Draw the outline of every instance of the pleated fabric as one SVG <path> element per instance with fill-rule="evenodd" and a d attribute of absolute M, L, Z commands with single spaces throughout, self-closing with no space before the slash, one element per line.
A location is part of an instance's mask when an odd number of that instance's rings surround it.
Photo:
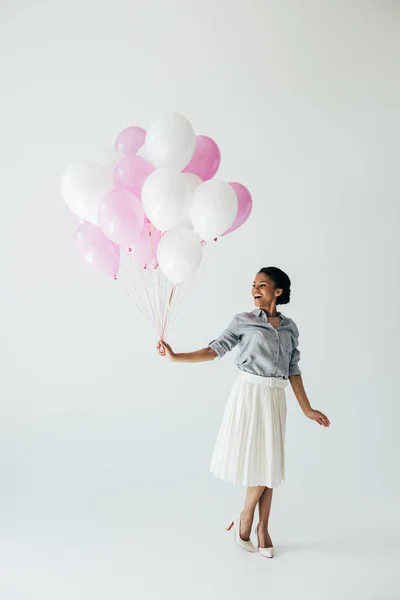
<path fill-rule="evenodd" d="M 250 486 L 260 485 L 275 488 L 279 486 L 285 478 L 285 435 L 287 411 L 285 389 L 289 382 L 283 379 L 257 376 L 240 370 L 239 375 L 231 390 L 219 430 L 211 461 L 210 470 L 216 477 L 229 482 Z"/>

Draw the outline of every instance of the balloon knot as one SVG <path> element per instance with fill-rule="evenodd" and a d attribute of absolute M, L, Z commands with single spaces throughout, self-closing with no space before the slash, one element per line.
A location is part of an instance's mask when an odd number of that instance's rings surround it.
<path fill-rule="evenodd" d="M 132 252 L 132 248 L 130 246 L 128 249 L 129 254 L 130 253 Z"/>
<path fill-rule="evenodd" d="M 217 242 L 218 238 L 214 238 L 214 240 L 212 241 Z"/>
<path fill-rule="evenodd" d="M 112 278 L 116 281 L 118 281 L 117 276 L 115 276 Z"/>

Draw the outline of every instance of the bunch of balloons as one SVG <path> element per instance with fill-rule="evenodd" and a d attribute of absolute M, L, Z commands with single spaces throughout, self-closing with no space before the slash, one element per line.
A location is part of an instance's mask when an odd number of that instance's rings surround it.
<path fill-rule="evenodd" d="M 220 165 L 221 155 L 217 144 L 208 136 L 196 135 L 191 124 L 183 115 L 172 113 L 164 116 L 150 126 L 147 132 L 139 127 L 127 127 L 117 137 L 113 149 L 107 150 L 90 160 L 68 166 L 62 178 L 61 186 L 63 196 L 68 208 L 79 222 L 75 235 L 75 245 L 82 259 L 104 275 L 118 278 L 122 251 L 126 251 L 142 270 L 159 270 L 172 286 L 179 285 L 197 270 L 201 262 L 204 244 L 238 229 L 246 220 L 252 211 L 252 198 L 246 187 L 238 183 L 230 183 L 214 178 Z"/>

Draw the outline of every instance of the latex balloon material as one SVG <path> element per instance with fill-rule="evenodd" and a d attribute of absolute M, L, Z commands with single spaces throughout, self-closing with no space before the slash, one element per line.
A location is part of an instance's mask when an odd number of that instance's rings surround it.
<path fill-rule="evenodd" d="M 193 199 L 189 214 L 195 230 L 203 240 L 208 241 L 218 237 L 224 233 L 232 224 L 237 214 L 238 208 L 238 201 L 235 193 L 231 186 L 227 183 L 217 179 L 212 179 L 199 186 L 194 193 Z"/>
<path fill-rule="evenodd" d="M 106 276 L 112 277 L 116 277 L 118 271 L 120 259 L 120 251 L 119 247 L 106 237 L 100 229 L 91 223 L 85 222 L 78 227 L 75 234 L 74 241 L 76 249 L 80 258 L 98 272 Z"/>
<path fill-rule="evenodd" d="M 99 222 L 101 229 L 106 236 L 115 243 L 121 246 L 129 246 L 137 241 L 143 228 L 145 219 L 143 209 L 141 204 L 137 197 L 129 191 L 122 189 L 111 191 L 101 202 L 99 213 Z"/>
<path fill-rule="evenodd" d="M 132 126 L 127 128 L 120 132 L 116 139 L 115 144 L 115 148 L 121 151 L 127 155 L 136 155 L 139 149 L 144 145 L 146 136 L 146 130 L 136 126 Z"/>
<path fill-rule="evenodd" d="M 177 113 L 167 113 L 153 123 L 148 130 L 135 126 L 125 128 L 116 136 L 113 148 L 101 149 L 88 160 L 69 165 L 62 176 L 61 189 L 70 218 L 77 228 L 74 240 L 75 247 L 82 260 L 100 273 L 117 279 L 129 298 L 148 319 L 156 330 L 159 339 L 167 339 L 183 300 L 192 286 L 206 247 L 206 243 L 236 230 L 246 222 L 252 210 L 252 199 L 247 187 L 235 182 L 230 184 L 215 177 L 221 163 L 221 153 L 216 141 L 205 135 L 196 135 L 189 120 Z M 160 87 L 160 99 L 164 90 Z M 206 92 L 212 96 L 212 88 Z"/>
<path fill-rule="evenodd" d="M 161 232 L 150 223 L 146 222 L 145 223 L 139 238 L 135 244 L 131 246 L 131 253 L 132 257 L 140 266 L 144 267 L 151 264 L 155 267 L 158 266 L 157 253 L 159 243 L 161 239 Z"/>
<path fill-rule="evenodd" d="M 85 221 L 88 221 L 95 225 L 98 225 L 98 213 L 100 204 L 105 195 L 113 189 L 113 173 L 114 167 L 103 167 L 92 161 L 88 161 L 68 166 L 62 177 L 61 188 L 64 199 L 67 206 L 76 216 Z"/>
<path fill-rule="evenodd" d="M 243 185 L 239 183 L 233 182 L 229 184 L 235 192 L 237 197 L 238 203 L 238 209 L 236 217 L 232 225 L 223 235 L 226 235 L 239 228 L 246 222 L 250 215 L 252 211 L 252 197 L 248 189 Z"/>
<path fill-rule="evenodd" d="M 114 184 L 115 188 L 123 188 L 128 190 L 134 194 L 137 198 L 141 198 L 143 186 L 146 180 L 154 171 L 154 167 L 146 160 L 142 157 L 135 155 L 130 155 L 124 157 L 118 164 L 115 170 L 114 177 Z"/>
<path fill-rule="evenodd" d="M 196 147 L 192 158 L 188 165 L 185 167 L 184 172 L 196 174 L 204 181 L 211 179 L 217 173 L 221 160 L 221 156 L 219 148 L 215 142 L 210 138 L 206 136 L 196 136 Z"/>
<path fill-rule="evenodd" d="M 182 219 L 186 201 L 187 187 L 183 174 L 167 167 L 162 167 L 154 171 L 145 181 L 142 192 L 142 204 L 146 215 L 153 225 L 161 231 L 165 231 L 177 225 Z"/>
<path fill-rule="evenodd" d="M 164 274 L 172 283 L 177 284 L 182 282 L 192 274 L 200 265 L 202 254 L 202 250 L 200 238 L 192 231 L 182 227 L 177 227 L 165 233 L 162 238 L 158 247 L 158 255 L 159 267 Z"/>
<path fill-rule="evenodd" d="M 183 116 L 176 113 L 172 113 L 164 116 L 154 123 L 149 129 L 146 136 L 146 151 L 153 165 L 157 167 L 168 166 L 172 167 L 179 171 L 185 168 L 192 158 L 196 144 L 195 134 L 192 126 L 188 120 Z"/>
<path fill-rule="evenodd" d="M 190 221 L 189 216 L 191 206 L 193 201 L 194 193 L 199 186 L 203 183 L 202 179 L 198 176 L 194 174 L 190 173 L 183 173 L 182 176 L 184 180 L 186 185 L 185 204 L 183 214 L 183 219 L 181 225 L 184 226 L 183 223 L 189 220 L 191 229 L 193 227 Z"/>
<path fill-rule="evenodd" d="M 139 148 L 137 152 L 137 155 L 140 156 L 146 160 L 151 164 L 153 164 L 152 163 L 151 159 L 147 151 L 146 146 L 145 144 Z"/>

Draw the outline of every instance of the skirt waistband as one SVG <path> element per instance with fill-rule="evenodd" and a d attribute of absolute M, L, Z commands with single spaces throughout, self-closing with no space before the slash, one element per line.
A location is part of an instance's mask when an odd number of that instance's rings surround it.
<path fill-rule="evenodd" d="M 259 384 L 266 387 L 275 388 L 283 388 L 287 387 L 289 382 L 285 379 L 280 378 L 259 376 L 239 369 L 238 381 Z"/>

